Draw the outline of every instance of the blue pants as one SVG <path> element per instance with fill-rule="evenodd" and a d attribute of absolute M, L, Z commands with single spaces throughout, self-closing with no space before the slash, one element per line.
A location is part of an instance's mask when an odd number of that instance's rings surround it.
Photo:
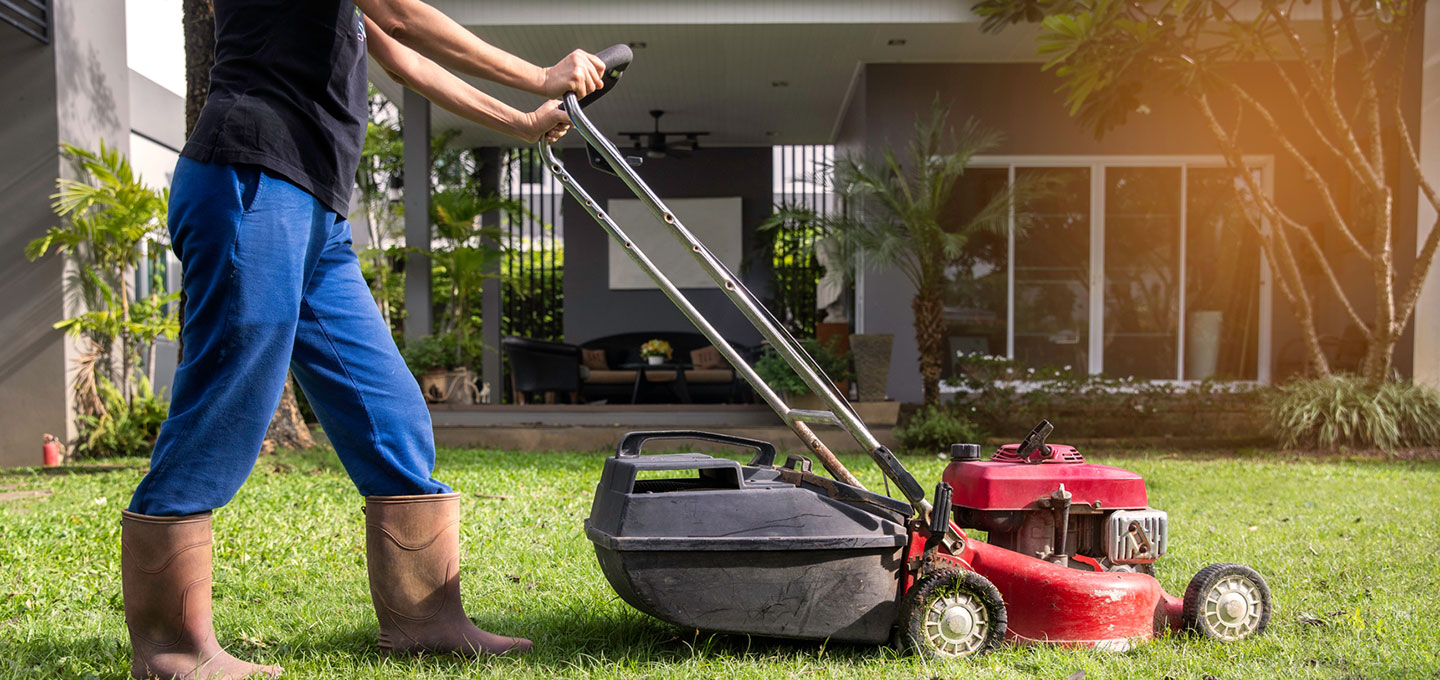
<path fill-rule="evenodd" d="M 183 358 L 174 379 L 169 413 L 156 442 L 149 471 L 133 495 L 129 511 L 155 516 L 179 516 L 208 511 L 228 503 L 252 470 L 290 369 L 296 378 L 361 495 L 413 495 L 450 492 L 447 486 L 432 479 L 434 448 L 430 417 L 417 383 L 403 361 L 363 279 L 346 220 L 282 177 L 252 166 L 213 165 L 181 158 L 173 179 L 169 213 L 172 247 L 182 264 L 186 299 Z"/>

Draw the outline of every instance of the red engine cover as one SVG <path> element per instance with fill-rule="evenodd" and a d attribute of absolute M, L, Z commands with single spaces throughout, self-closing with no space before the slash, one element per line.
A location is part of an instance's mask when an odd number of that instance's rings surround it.
<path fill-rule="evenodd" d="M 1149 505 L 1144 481 L 1140 475 L 1117 467 L 1085 463 L 1029 464 L 991 460 L 951 462 L 944 471 L 943 480 L 953 488 L 952 505 L 984 510 L 1018 510 L 1035 509 L 1037 501 L 1050 495 L 1063 483 L 1072 496 L 1072 503 L 1092 505 L 1099 501 L 1099 509 L 1143 509 Z"/>

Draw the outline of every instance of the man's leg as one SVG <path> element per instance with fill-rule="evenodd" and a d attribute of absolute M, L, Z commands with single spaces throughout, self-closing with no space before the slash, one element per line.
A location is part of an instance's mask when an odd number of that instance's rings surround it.
<path fill-rule="evenodd" d="M 171 390 L 169 416 L 162 426 L 151 459 L 151 469 L 133 495 L 129 511 L 147 516 L 185 516 L 209 511 L 228 503 L 251 471 L 284 387 L 305 283 L 324 245 L 324 211 L 310 195 L 281 179 L 247 166 L 220 166 L 181 159 L 172 188 L 170 223 L 173 249 L 182 263 L 186 305 L 183 335 L 184 353 Z"/>
<path fill-rule="evenodd" d="M 249 474 L 284 385 L 304 285 L 324 243 L 324 229 L 316 238 L 312 226 L 326 221 L 313 198 L 283 180 L 250 167 L 221 166 L 180 159 L 173 183 L 169 221 L 173 248 L 183 265 L 186 296 L 185 355 L 174 380 L 169 417 L 162 426 L 151 461 L 151 469 L 138 487 L 123 518 L 121 567 L 126 617 L 133 651 L 133 677 L 227 678 L 276 677 L 280 667 L 249 664 L 229 656 L 216 641 L 211 620 L 211 510 L 227 503 Z"/>
<path fill-rule="evenodd" d="M 362 276 L 352 246 L 349 224 L 342 220 L 331 225 L 329 239 L 305 291 L 300 307 L 291 369 L 354 484 L 363 496 L 389 496 L 449 493 L 451 488 L 431 478 L 436 458 L 430 414 L 415 379 L 402 358 Z"/>
<path fill-rule="evenodd" d="M 400 355 L 364 281 L 351 246 L 348 222 L 338 222 L 304 294 L 292 368 L 342 461 L 366 501 L 366 546 L 372 599 L 380 625 L 379 645 L 386 652 L 429 651 L 472 655 L 525 651 L 531 642 L 487 633 L 474 626 L 462 610 L 459 580 L 459 495 L 430 477 L 434 464 L 433 429 L 421 390 Z"/>

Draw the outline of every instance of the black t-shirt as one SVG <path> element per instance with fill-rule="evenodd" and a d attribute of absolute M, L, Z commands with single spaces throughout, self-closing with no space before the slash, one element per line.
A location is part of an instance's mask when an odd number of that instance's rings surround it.
<path fill-rule="evenodd" d="M 180 155 L 204 162 L 257 165 L 283 176 L 343 216 L 347 214 L 367 121 L 367 75 L 363 18 L 351 0 L 214 0 L 216 47 L 208 100 Z"/>

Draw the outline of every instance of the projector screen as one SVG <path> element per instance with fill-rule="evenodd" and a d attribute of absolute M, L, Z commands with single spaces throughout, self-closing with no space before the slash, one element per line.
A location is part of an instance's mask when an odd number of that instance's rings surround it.
<path fill-rule="evenodd" d="M 656 219 L 638 199 L 610 199 L 607 208 L 609 215 L 678 288 L 714 288 L 714 282 L 695 260 L 693 254 L 676 240 L 665 224 Z M 733 271 L 738 271 L 742 254 L 742 199 L 738 197 L 667 199 L 666 204 L 684 225 L 722 262 Z M 659 289 L 648 276 L 633 262 L 620 244 L 609 238 L 609 287 L 613 290 Z"/>

